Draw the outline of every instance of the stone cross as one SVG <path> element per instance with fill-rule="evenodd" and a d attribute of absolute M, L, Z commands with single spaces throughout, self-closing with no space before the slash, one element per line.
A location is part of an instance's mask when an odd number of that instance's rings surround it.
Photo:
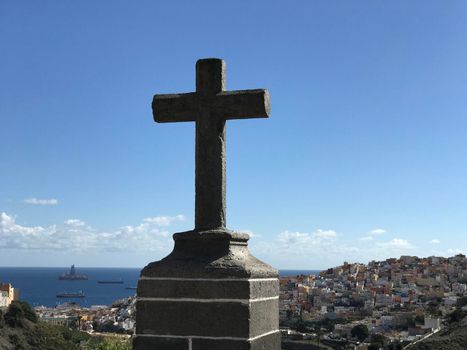
<path fill-rule="evenodd" d="M 185 122 L 192 121 L 196 122 L 196 168 L 195 183 L 196 189 L 195 212 L 195 230 L 212 230 L 226 227 L 226 167 L 225 122 L 229 119 L 268 118 L 270 109 L 268 91 L 263 89 L 249 90 L 226 91 L 225 62 L 220 59 L 201 59 L 196 62 L 196 92 L 177 94 L 167 94 L 155 95 L 152 104 L 153 114 L 155 122 Z"/>
<path fill-rule="evenodd" d="M 175 243 L 173 251 L 163 259 L 149 263 L 142 271 L 138 282 L 136 306 L 136 328 L 133 343 L 133 350 L 280 350 L 281 344 L 279 325 L 279 288 L 278 271 L 249 253 L 247 242 L 249 238 L 248 234 L 231 231 L 226 228 L 226 204 L 225 197 L 226 169 L 225 150 L 226 120 L 269 116 L 269 96 L 266 90 L 225 91 L 225 62 L 219 59 L 202 59 L 196 63 L 196 92 L 167 95 L 155 95 L 152 104 L 155 122 L 175 122 L 196 121 L 196 201 L 195 230 L 175 233 L 173 237 Z"/>

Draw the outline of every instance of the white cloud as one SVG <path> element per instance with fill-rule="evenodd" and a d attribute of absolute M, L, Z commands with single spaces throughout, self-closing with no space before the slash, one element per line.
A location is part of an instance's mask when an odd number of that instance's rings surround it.
<path fill-rule="evenodd" d="M 253 240 L 250 245 L 251 252 L 259 258 L 275 265 L 280 268 L 325 268 L 342 263 L 344 259 L 352 259 L 359 253 L 360 248 L 355 246 L 351 243 L 343 242 L 343 235 L 333 230 L 325 230 L 319 229 L 313 232 L 284 231 L 278 234 L 273 241 L 269 240 Z"/>
<path fill-rule="evenodd" d="M 144 221 L 146 223 L 153 224 L 159 226 L 168 226 L 174 222 L 179 221 L 184 221 L 185 217 L 184 216 L 179 214 L 180 215 L 172 216 L 160 216 L 145 218 Z"/>
<path fill-rule="evenodd" d="M 332 239 L 337 238 L 338 235 L 335 231 L 331 230 L 323 230 L 319 229 L 313 233 L 312 236 L 317 238 L 326 239 Z"/>
<path fill-rule="evenodd" d="M 431 244 L 440 244 L 440 240 L 438 239 L 432 239 L 432 240 L 428 242 Z"/>
<path fill-rule="evenodd" d="M 139 224 L 126 226 L 106 231 L 95 229 L 79 219 L 70 219 L 65 221 L 63 225 L 53 225 L 45 227 L 39 226 L 24 226 L 17 223 L 15 217 L 2 212 L 0 216 L 0 249 L 15 249 L 49 251 L 67 251 L 80 253 L 121 251 L 130 252 L 147 252 L 156 251 L 167 252 L 173 245 L 170 234 L 166 229 L 172 222 L 184 220 L 183 216 L 166 217 L 170 220 L 151 218 Z"/>
<path fill-rule="evenodd" d="M 368 234 L 372 236 L 377 236 L 382 235 L 387 232 L 386 231 L 386 230 L 379 228 L 371 230 Z"/>
<path fill-rule="evenodd" d="M 78 253 L 79 254 L 108 253 L 112 252 L 158 256 L 167 254 L 173 248 L 173 241 L 171 237 L 171 225 L 181 224 L 185 219 L 182 215 L 170 216 L 157 216 L 143 219 L 138 223 L 107 230 L 100 230 L 77 218 L 71 218 L 58 225 L 42 226 L 32 226 L 20 224 L 15 216 L 0 212 L 0 256 L 2 250 L 9 249 L 40 252 L 45 251 Z M 366 262 L 370 260 L 377 260 L 404 255 L 408 252 L 415 253 L 415 248 L 408 240 L 401 238 L 396 238 L 384 241 L 378 241 L 379 237 L 373 236 L 354 240 L 333 230 L 320 230 L 312 232 L 284 231 L 278 234 L 272 240 L 257 238 L 251 241 L 250 248 L 253 254 L 281 268 L 325 268 L 341 264 L 344 260 Z"/>
<path fill-rule="evenodd" d="M 448 254 L 449 255 L 453 255 L 464 254 L 464 251 L 462 249 L 454 248 L 450 248 L 447 250 Z"/>
<path fill-rule="evenodd" d="M 22 235 L 27 235 L 34 236 L 44 231 L 44 228 L 39 226 L 35 227 L 30 227 L 18 225 L 16 223 L 16 218 L 12 216 L 7 215 L 6 213 L 2 212 L 0 215 L 0 247 L 2 244 L 1 238 L 4 236 L 10 236 L 15 234 Z"/>
<path fill-rule="evenodd" d="M 31 198 L 24 199 L 24 202 L 28 204 L 39 205 L 56 205 L 58 204 L 58 200 L 53 198 L 49 199 L 40 199 L 33 197 Z"/>
<path fill-rule="evenodd" d="M 85 226 L 85 222 L 78 219 L 69 219 L 64 222 L 65 225 L 78 227 L 83 226 Z"/>
<path fill-rule="evenodd" d="M 365 236 L 360 238 L 359 239 L 359 240 L 364 241 L 372 241 L 374 238 L 371 236 Z"/>
<path fill-rule="evenodd" d="M 307 248 L 311 246 L 323 245 L 330 244 L 335 241 L 338 236 L 336 232 L 331 230 L 322 230 L 320 229 L 312 233 L 308 233 L 294 232 L 285 231 L 279 234 L 277 238 L 278 241 L 286 246 L 297 246 Z"/>
<path fill-rule="evenodd" d="M 416 253 L 416 248 L 407 239 L 399 238 L 395 238 L 381 241 L 379 235 L 369 235 L 357 239 L 353 239 L 337 232 L 333 230 L 319 230 L 309 233 L 305 232 L 283 231 L 277 235 L 275 241 L 256 240 L 251 243 L 251 251 L 261 259 L 272 262 L 280 268 L 290 268 L 294 269 L 299 268 L 327 268 L 340 264 L 344 261 L 367 262 L 371 260 L 382 260 L 403 255 Z"/>
<path fill-rule="evenodd" d="M 386 230 L 379 228 L 375 229 L 374 229 L 367 233 L 367 235 L 360 238 L 358 239 L 361 241 L 371 241 L 378 236 L 380 236 L 387 232 L 386 231 Z"/>
<path fill-rule="evenodd" d="M 399 238 L 395 238 L 387 242 L 380 242 L 375 244 L 379 246 L 381 246 L 380 247 L 392 249 L 392 248 L 403 249 L 411 249 L 414 247 L 413 246 L 408 240 Z"/>
<path fill-rule="evenodd" d="M 10 226 L 14 224 L 15 220 L 13 217 L 7 215 L 6 213 L 2 212 L 0 215 L 1 222 L 0 220 L 1 227 L 2 226 Z"/>

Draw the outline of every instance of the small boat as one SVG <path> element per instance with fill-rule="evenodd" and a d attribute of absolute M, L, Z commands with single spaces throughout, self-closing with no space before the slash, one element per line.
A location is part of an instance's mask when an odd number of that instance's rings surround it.
<path fill-rule="evenodd" d="M 97 282 L 100 284 L 122 284 L 124 283 L 123 280 L 119 279 L 120 280 L 98 280 Z"/>
<path fill-rule="evenodd" d="M 126 286 L 125 289 L 130 290 L 137 290 L 137 287 L 135 286 Z"/>
<path fill-rule="evenodd" d="M 81 291 L 75 292 L 66 292 L 60 293 L 55 296 L 58 298 L 84 298 L 85 296 L 84 292 L 80 290 Z"/>

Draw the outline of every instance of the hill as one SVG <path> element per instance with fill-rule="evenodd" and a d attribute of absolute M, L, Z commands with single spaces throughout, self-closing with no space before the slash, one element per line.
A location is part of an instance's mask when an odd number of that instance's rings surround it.
<path fill-rule="evenodd" d="M 0 311 L 0 350 L 108 350 L 130 350 L 130 344 L 110 337 L 93 337 L 87 333 L 75 330 L 62 326 L 55 326 L 39 321 L 34 311 L 27 303 L 20 301 L 14 301 L 7 310 Z"/>

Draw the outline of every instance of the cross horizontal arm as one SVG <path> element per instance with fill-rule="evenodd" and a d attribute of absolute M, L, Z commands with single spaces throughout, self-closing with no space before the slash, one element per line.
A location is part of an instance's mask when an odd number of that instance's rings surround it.
<path fill-rule="evenodd" d="M 153 99 L 152 106 L 154 121 L 162 123 L 169 122 L 182 122 L 195 121 L 197 116 L 198 108 L 198 103 L 196 93 L 184 93 L 180 94 L 163 94 L 155 95 Z"/>
<path fill-rule="evenodd" d="M 270 103 L 268 91 L 263 89 L 256 89 L 252 90 L 225 91 L 217 94 L 215 100 L 215 109 L 226 119 L 236 119 L 259 118 L 268 118 L 270 111 Z"/>
<path fill-rule="evenodd" d="M 214 95 L 206 95 L 198 93 L 168 94 L 155 95 L 152 104 L 154 120 L 161 123 L 170 122 L 181 122 L 196 121 L 201 110 L 208 110 L 225 119 L 269 118 L 270 109 L 269 98 L 269 94 L 267 90 L 260 89 L 250 90 L 224 91 Z"/>

